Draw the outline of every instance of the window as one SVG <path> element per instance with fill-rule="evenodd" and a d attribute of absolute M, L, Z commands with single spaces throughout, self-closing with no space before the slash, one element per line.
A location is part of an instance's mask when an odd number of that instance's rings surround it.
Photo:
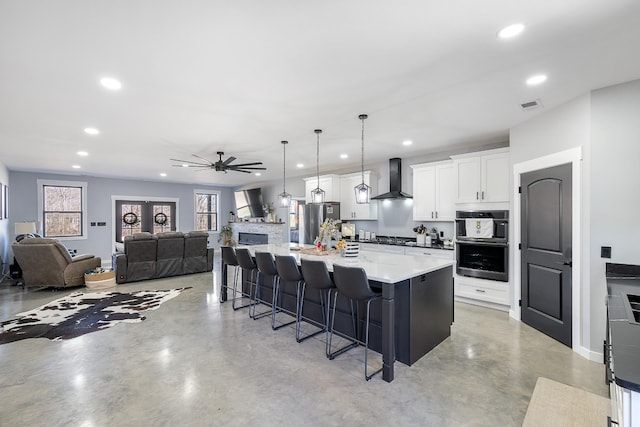
<path fill-rule="evenodd" d="M 219 199 L 220 193 L 207 191 L 195 190 L 195 229 L 201 231 L 218 231 L 219 209 Z"/>
<path fill-rule="evenodd" d="M 44 237 L 65 238 L 86 238 L 87 224 L 86 212 L 87 184 L 83 182 L 51 181 L 47 180 L 38 180 L 38 205 L 39 217 L 42 224 L 42 233 Z"/>

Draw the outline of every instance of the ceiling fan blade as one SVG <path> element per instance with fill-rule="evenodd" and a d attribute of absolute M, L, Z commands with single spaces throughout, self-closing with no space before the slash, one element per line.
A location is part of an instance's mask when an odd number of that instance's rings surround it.
<path fill-rule="evenodd" d="M 205 161 L 209 164 L 213 164 L 213 162 L 212 162 L 208 159 L 202 157 L 195 154 L 192 154 L 192 156 L 193 156 L 200 159 Z"/>
<path fill-rule="evenodd" d="M 251 173 L 250 171 L 238 169 L 231 169 L 229 170 L 240 172 L 247 173 Z"/>
<path fill-rule="evenodd" d="M 240 169 L 249 170 L 266 170 L 266 168 L 262 167 L 245 167 L 237 168 L 231 167 L 228 169 L 233 170 L 242 170 Z"/>
<path fill-rule="evenodd" d="M 229 167 L 243 167 L 248 166 L 261 165 L 264 163 L 260 162 L 252 162 L 254 163 L 250 163 L 238 164 L 232 165 Z"/>
<path fill-rule="evenodd" d="M 229 158 L 225 160 L 222 164 L 225 166 L 229 165 L 229 164 L 235 160 L 236 160 L 236 157 L 232 156 L 229 157 Z"/>
<path fill-rule="evenodd" d="M 204 163 L 189 161 L 177 159 L 171 159 L 169 160 L 183 163 L 188 163 L 196 165 L 206 166 L 210 166 L 210 163 Z M 182 165 L 177 165 L 180 166 Z"/>

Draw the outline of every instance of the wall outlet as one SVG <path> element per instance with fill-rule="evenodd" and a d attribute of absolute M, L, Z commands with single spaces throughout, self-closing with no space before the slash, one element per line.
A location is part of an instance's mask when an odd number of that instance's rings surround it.
<path fill-rule="evenodd" d="M 601 258 L 611 258 L 612 248 L 609 246 L 601 246 Z"/>

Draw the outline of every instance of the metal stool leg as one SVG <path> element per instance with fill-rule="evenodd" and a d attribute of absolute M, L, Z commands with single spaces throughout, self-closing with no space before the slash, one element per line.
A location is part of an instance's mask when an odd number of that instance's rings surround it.
<path fill-rule="evenodd" d="M 353 305 L 353 301 L 350 300 L 351 304 L 352 311 L 352 322 L 354 330 L 354 334 L 356 335 L 356 339 L 346 346 L 332 353 L 331 352 L 332 340 L 335 322 L 336 309 L 338 293 L 336 290 L 334 298 L 334 304 L 332 313 L 331 326 L 329 338 L 328 349 L 328 359 L 332 360 L 339 355 L 350 349 L 358 346 L 356 326 L 354 315 Z"/>
<path fill-rule="evenodd" d="M 272 310 L 268 310 L 261 313 L 256 314 L 256 308 L 259 298 L 262 303 L 262 288 L 259 284 L 260 275 L 260 271 L 257 271 L 256 277 L 255 290 L 255 298 L 253 302 L 253 310 L 251 318 L 255 320 L 268 315 L 272 314 Z"/>
<path fill-rule="evenodd" d="M 285 326 L 292 325 L 290 324 L 296 323 L 296 320 L 289 322 L 276 326 L 275 323 L 275 319 L 276 313 L 283 311 L 278 308 L 278 299 L 281 299 L 282 290 L 280 288 L 280 283 L 281 281 L 279 276 L 276 277 L 274 277 L 275 284 L 273 288 L 274 292 L 273 291 L 272 308 L 272 329 L 277 330 Z M 297 284 L 297 294 L 299 287 L 299 281 Z"/>
<path fill-rule="evenodd" d="M 242 274 L 238 274 L 238 270 L 242 270 L 239 266 L 235 266 L 233 294 L 232 307 L 234 311 L 246 307 L 250 307 L 251 301 L 247 304 L 242 305 L 240 306 L 236 306 L 236 301 L 237 297 L 236 296 L 238 292 L 240 293 L 241 297 L 246 296 L 243 289 Z M 237 280 L 239 275 L 241 279 L 241 287 L 240 291 L 237 290 Z"/>
<path fill-rule="evenodd" d="M 370 306 L 371 302 L 378 298 L 372 298 L 367 301 L 366 310 L 366 324 L 365 347 L 365 378 L 368 382 L 373 376 L 382 371 L 382 367 L 370 375 L 367 374 L 368 370 L 368 344 L 369 340 L 370 310 Z"/>
<path fill-rule="evenodd" d="M 296 340 L 298 343 L 302 342 L 307 339 L 317 335 L 323 332 L 325 332 L 327 324 L 324 311 L 324 306 L 322 290 L 320 290 L 320 298 L 321 308 L 323 315 L 323 327 L 319 330 L 303 337 L 301 337 L 301 322 L 303 318 L 302 314 L 303 310 L 304 302 L 304 297 L 306 289 L 306 283 L 303 281 L 300 282 L 302 283 L 298 282 L 297 302 L 296 307 Z"/>

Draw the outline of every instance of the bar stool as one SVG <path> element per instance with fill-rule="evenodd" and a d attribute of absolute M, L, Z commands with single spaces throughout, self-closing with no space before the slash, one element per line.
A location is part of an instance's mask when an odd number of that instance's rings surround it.
<path fill-rule="evenodd" d="M 366 305 L 365 322 L 365 379 L 368 381 L 376 374 L 382 371 L 382 367 L 370 375 L 368 375 L 368 350 L 370 315 L 370 305 L 372 301 L 381 298 L 381 293 L 374 292 L 371 288 L 364 269 L 357 267 L 347 267 L 333 264 L 333 277 L 337 290 L 334 297 L 333 316 L 331 320 L 331 325 L 329 339 L 329 350 L 331 347 L 331 341 L 334 327 L 337 297 L 339 294 L 350 300 L 352 311 L 352 320 L 353 318 L 353 302 L 359 303 L 363 301 Z M 348 346 L 330 355 L 331 359 L 352 347 L 356 347 L 362 343 L 358 338 L 360 335 L 358 326 L 360 322 L 358 317 L 354 323 L 354 334 L 355 338 L 350 346 Z"/>
<path fill-rule="evenodd" d="M 299 343 L 324 331 L 327 335 L 325 338 L 325 354 L 329 356 L 328 340 L 329 326 L 329 316 L 330 296 L 332 289 L 335 289 L 335 285 L 330 276 L 325 262 L 305 259 L 301 259 L 301 264 L 300 269 L 304 280 L 302 284 L 297 313 L 296 338 Z M 303 310 L 306 288 L 307 284 L 310 287 L 319 291 L 321 308 L 323 319 L 323 324 L 319 325 L 312 321 L 303 318 Z M 321 330 L 304 337 L 300 338 L 300 323 L 303 319 L 309 323 L 314 324 L 322 328 Z"/>
<path fill-rule="evenodd" d="M 297 319 L 297 312 L 300 299 L 300 289 L 303 278 L 298 267 L 296 259 L 292 256 L 287 256 L 275 255 L 275 264 L 279 276 L 274 295 L 274 303 L 272 306 L 272 327 L 274 330 L 290 324 L 296 323 L 296 338 L 298 335 L 297 325 L 297 320 L 283 324 L 276 327 L 275 324 L 275 316 L 276 312 L 282 312 L 293 316 Z M 296 282 L 296 306 L 295 311 L 291 311 L 284 308 L 282 304 L 282 296 L 283 292 L 282 288 L 283 284 L 289 282 Z M 278 300 L 280 300 L 280 304 L 278 304 Z"/>
<path fill-rule="evenodd" d="M 240 306 L 236 306 L 236 299 L 241 299 L 243 297 L 250 297 L 250 295 L 246 293 L 241 289 L 240 291 L 237 290 L 237 286 L 239 267 L 237 258 L 236 253 L 234 248 L 230 246 L 221 246 L 222 256 L 222 262 L 228 266 L 234 267 L 234 274 L 232 291 L 233 295 L 232 302 L 232 306 L 235 311 L 241 308 L 248 307 L 250 304 Z M 242 295 L 238 298 L 236 296 L 238 292 Z"/>
<path fill-rule="evenodd" d="M 268 252 L 261 252 L 255 251 L 255 260 L 258 271 L 258 283 L 259 281 L 260 275 L 272 277 L 272 291 L 271 310 L 255 315 L 255 308 L 258 302 L 263 303 L 267 303 L 262 299 L 256 297 L 254 300 L 253 313 L 253 318 L 256 319 L 271 314 L 272 318 L 272 328 L 275 330 L 274 312 L 276 305 L 276 293 L 279 280 L 278 272 L 272 255 Z M 259 289 L 261 294 L 261 287 L 259 284 L 256 293 L 257 294 Z"/>
<path fill-rule="evenodd" d="M 256 265 L 248 249 L 246 248 L 237 248 L 236 251 L 236 256 L 239 267 L 244 271 L 249 271 L 249 283 L 250 287 L 249 294 L 250 303 L 249 304 L 250 308 L 249 313 L 250 317 L 252 317 L 251 306 L 254 300 L 254 289 L 257 293 L 257 280 L 258 279 L 254 280 L 254 273 L 257 277 L 258 270 Z"/>

